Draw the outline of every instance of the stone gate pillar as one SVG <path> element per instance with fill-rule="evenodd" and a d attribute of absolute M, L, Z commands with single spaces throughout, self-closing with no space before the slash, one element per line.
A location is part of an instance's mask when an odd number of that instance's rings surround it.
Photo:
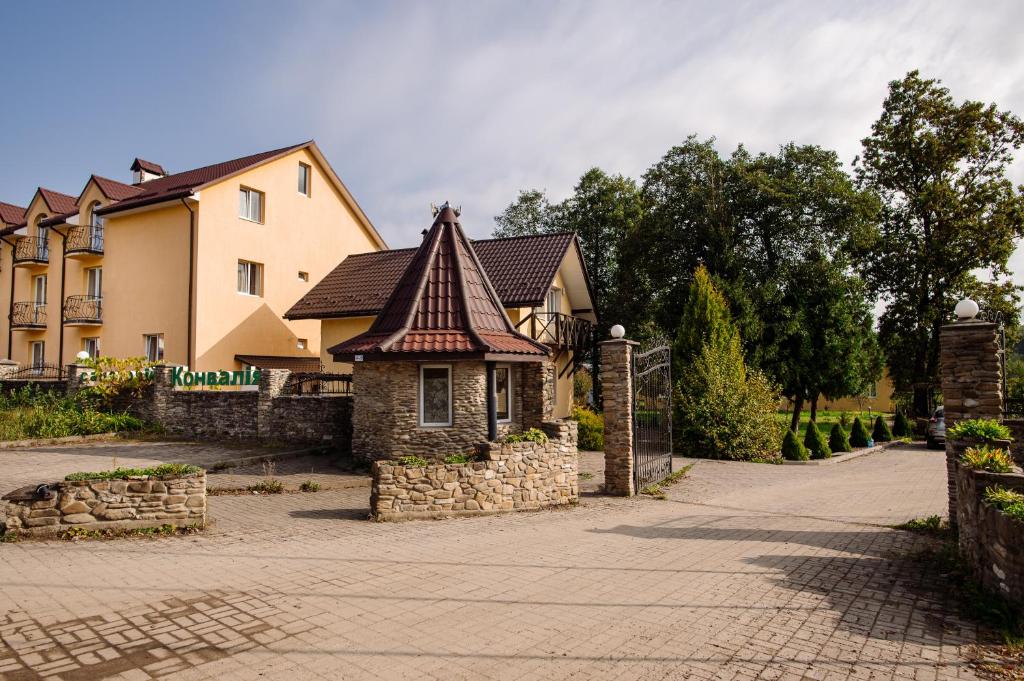
<path fill-rule="evenodd" d="M 1001 365 L 999 333 L 997 324 L 973 319 L 962 319 L 954 323 L 945 325 L 940 329 L 940 367 L 946 432 L 946 454 L 950 525 L 955 527 L 957 522 L 957 500 L 956 473 L 957 461 L 964 447 L 948 437 L 948 429 L 959 420 L 974 419 L 988 419 L 1001 420 L 1002 414 Z"/>
<path fill-rule="evenodd" d="M 600 375 L 603 399 L 605 456 L 605 492 L 611 495 L 630 496 L 635 495 L 634 478 L 633 419 L 632 352 L 638 343 L 624 339 L 614 339 L 600 343 L 601 360 Z"/>
<path fill-rule="evenodd" d="M 274 398 L 279 397 L 291 373 L 289 369 L 261 369 L 257 408 L 257 437 L 262 440 L 272 439 L 274 435 L 272 420 L 270 417 Z"/>

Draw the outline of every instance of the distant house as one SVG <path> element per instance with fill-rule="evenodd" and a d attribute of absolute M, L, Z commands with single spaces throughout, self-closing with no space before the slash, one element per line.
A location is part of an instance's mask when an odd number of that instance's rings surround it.
<path fill-rule="evenodd" d="M 893 385 L 886 369 L 879 381 L 870 385 L 864 393 L 858 396 L 846 397 L 834 400 L 828 400 L 823 396 L 819 396 L 818 410 L 841 411 L 868 411 L 886 413 L 892 413 L 895 409 L 895 404 L 893 400 Z M 785 397 L 780 404 L 780 408 L 785 409 L 793 407 Z M 804 408 L 809 409 L 810 405 L 805 403 Z"/>
<path fill-rule="evenodd" d="M 550 347 L 556 374 L 554 400 L 556 418 L 568 416 L 572 405 L 572 378 L 586 348 L 592 325 L 596 321 L 592 291 L 577 237 L 571 233 L 552 234 L 472 241 L 472 246 L 509 319 L 517 331 Z M 417 249 L 408 248 L 350 255 L 284 314 L 288 320 L 321 320 L 321 361 L 329 371 L 350 373 L 351 364 L 334 360 L 328 349 L 368 331 L 410 264 Z"/>

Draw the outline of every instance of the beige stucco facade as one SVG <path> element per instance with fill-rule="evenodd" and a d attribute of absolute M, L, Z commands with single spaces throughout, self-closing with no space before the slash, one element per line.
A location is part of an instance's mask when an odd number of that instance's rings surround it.
<path fill-rule="evenodd" d="M 6 237 L 0 251 L 0 299 L 5 311 L 0 317 L 0 340 L 4 355 L 26 366 L 32 362 L 31 341 L 45 340 L 45 363 L 68 365 L 89 339 L 97 339 L 102 356 L 132 357 L 145 355 L 145 336 L 163 334 L 164 362 L 189 365 L 202 371 L 240 368 L 236 354 L 315 358 L 321 355 L 320 321 L 283 319 L 282 314 L 347 255 L 387 248 L 313 144 L 307 145 L 196 189 L 192 195 L 103 216 L 103 253 L 62 257 L 62 234 L 90 223 L 94 204 L 109 206 L 112 202 L 91 179 L 78 199 L 79 213 L 49 231 L 49 262 L 12 264 L 13 245 L 18 239 L 35 235 L 35 222 L 54 215 L 38 193 L 28 208 L 25 227 Z M 102 318 L 83 324 L 63 324 L 61 278 L 64 274 L 64 298 L 88 294 L 89 268 L 102 268 Z M 13 274 L 14 302 L 33 300 L 33 276 L 47 275 L 47 319 L 45 329 L 11 328 L 9 317 Z M 239 192 L 242 187 L 262 192 L 262 214 L 257 222 L 240 216 Z M 259 264 L 261 274 L 257 295 L 239 292 L 239 261 Z M 309 193 L 299 192 L 298 179 L 300 163 L 309 169 Z"/>

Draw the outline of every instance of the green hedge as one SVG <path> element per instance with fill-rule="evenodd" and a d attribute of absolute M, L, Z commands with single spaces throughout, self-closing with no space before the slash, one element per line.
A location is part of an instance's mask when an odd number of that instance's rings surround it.
<path fill-rule="evenodd" d="M 588 451 L 604 451 L 604 425 L 603 416 L 585 408 L 577 407 L 573 409 L 571 418 L 578 422 L 578 449 Z"/>

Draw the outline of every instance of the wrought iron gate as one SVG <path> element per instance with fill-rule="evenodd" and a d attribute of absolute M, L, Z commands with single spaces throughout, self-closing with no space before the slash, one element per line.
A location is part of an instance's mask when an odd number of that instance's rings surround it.
<path fill-rule="evenodd" d="M 632 363 L 633 411 L 634 482 L 637 490 L 662 480 L 672 473 L 672 408 L 671 353 L 669 345 L 661 345 L 652 349 L 634 354 Z"/>

